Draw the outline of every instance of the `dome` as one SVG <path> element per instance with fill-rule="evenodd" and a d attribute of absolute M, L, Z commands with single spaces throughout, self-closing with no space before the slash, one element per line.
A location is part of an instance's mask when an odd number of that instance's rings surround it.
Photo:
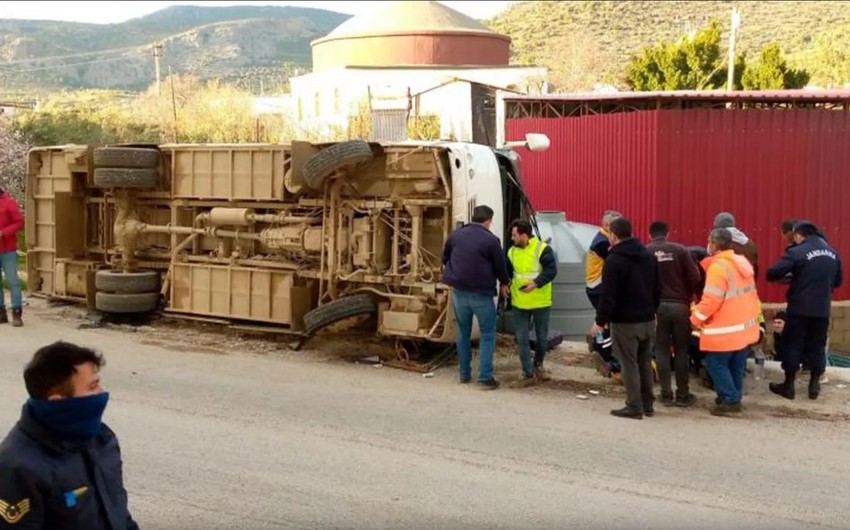
<path fill-rule="evenodd" d="M 459 66 L 506 66 L 509 62 L 511 38 L 494 32 L 476 20 L 434 1 L 398 1 L 385 3 L 382 7 L 349 19 L 326 36 L 312 42 L 314 71 L 343 66 L 361 66 L 384 67 L 420 65 Z"/>

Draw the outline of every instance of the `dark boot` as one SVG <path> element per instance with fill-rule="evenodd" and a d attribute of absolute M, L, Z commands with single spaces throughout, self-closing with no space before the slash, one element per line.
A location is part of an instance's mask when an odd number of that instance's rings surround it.
<path fill-rule="evenodd" d="M 635 419 L 643 419 L 644 414 L 642 410 L 636 410 L 629 407 L 625 407 L 621 409 L 612 410 L 610 414 L 616 417 Z"/>
<path fill-rule="evenodd" d="M 22 314 L 22 309 L 12 309 L 12 327 L 23 327 Z"/>
<path fill-rule="evenodd" d="M 770 383 L 769 386 L 770 391 L 787 399 L 791 400 L 795 400 L 795 382 L 796 372 L 785 372 L 785 383 Z"/>
<path fill-rule="evenodd" d="M 6 311 L 5 308 L 0 308 L 0 324 L 6 324 L 10 321 L 8 321 L 8 316 Z"/>
<path fill-rule="evenodd" d="M 808 393 L 809 399 L 813 400 L 817 399 L 820 393 L 821 389 L 820 380 L 821 374 L 816 374 L 812 372 L 808 388 Z"/>

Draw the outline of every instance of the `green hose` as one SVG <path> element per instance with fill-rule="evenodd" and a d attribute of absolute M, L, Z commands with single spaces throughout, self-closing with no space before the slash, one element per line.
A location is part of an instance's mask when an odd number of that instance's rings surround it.
<path fill-rule="evenodd" d="M 838 367 L 843 368 L 850 368 L 850 357 L 831 352 L 827 355 L 828 366 Z"/>

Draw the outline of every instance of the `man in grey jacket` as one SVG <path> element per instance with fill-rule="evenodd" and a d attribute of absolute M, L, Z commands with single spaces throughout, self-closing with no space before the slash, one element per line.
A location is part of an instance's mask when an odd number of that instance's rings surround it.
<path fill-rule="evenodd" d="M 721 212 L 716 215 L 714 222 L 714 229 L 723 228 L 729 230 L 732 235 L 733 241 L 732 248 L 736 254 L 744 256 L 750 262 L 754 269 L 757 280 L 759 272 L 757 247 L 754 241 L 748 237 L 745 233 L 736 227 L 736 219 L 730 212 Z"/>

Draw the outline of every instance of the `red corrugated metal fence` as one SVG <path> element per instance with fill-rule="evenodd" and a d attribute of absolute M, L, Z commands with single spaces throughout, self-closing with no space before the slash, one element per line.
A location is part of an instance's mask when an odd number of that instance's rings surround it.
<path fill-rule="evenodd" d="M 844 206 L 850 194 L 850 111 L 817 109 L 696 109 L 644 111 L 565 118 L 536 118 L 508 119 L 506 131 L 508 140 L 520 138 L 529 131 L 548 134 L 553 144 L 547 152 L 523 156 L 523 170 L 528 192 L 537 209 L 564 210 L 570 220 L 598 223 L 604 209 L 617 209 L 633 221 L 637 234 L 644 240 L 649 222 L 657 218 L 670 222 L 674 239 L 688 245 L 704 245 L 716 213 L 727 210 L 736 216 L 738 226 L 758 245 L 760 266 L 763 271 L 781 255 L 785 246 L 778 227 L 786 217 L 808 218 L 823 227 L 824 233 L 845 259 L 850 261 L 850 206 Z M 764 302 L 782 302 L 787 288 L 760 281 L 759 290 Z M 850 299 L 850 284 L 835 293 L 837 299 Z"/>

